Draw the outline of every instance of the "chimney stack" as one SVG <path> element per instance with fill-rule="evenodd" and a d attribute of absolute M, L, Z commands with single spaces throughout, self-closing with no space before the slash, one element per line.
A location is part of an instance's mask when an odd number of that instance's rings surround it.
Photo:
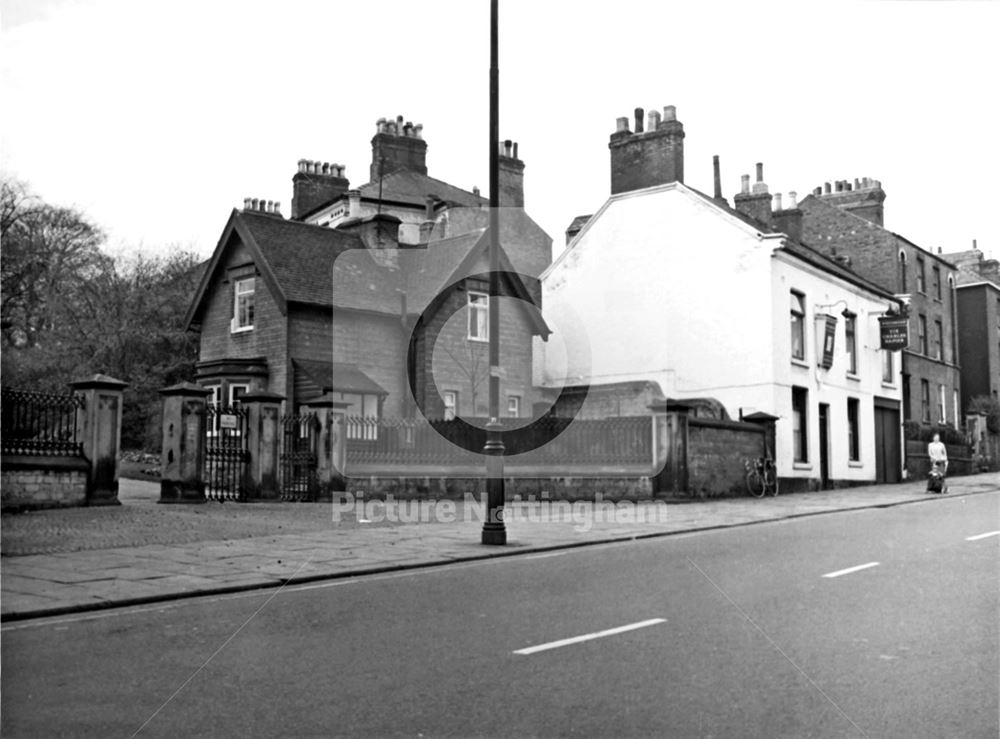
<path fill-rule="evenodd" d="M 302 159 L 298 160 L 298 169 L 292 179 L 293 191 L 291 219 L 300 220 L 313 211 L 336 200 L 349 189 L 349 181 L 345 178 L 344 165 Z"/>
<path fill-rule="evenodd" d="M 775 208 L 772 213 L 771 224 L 773 229 L 783 233 L 795 241 L 801 241 L 802 231 L 803 213 L 797 204 L 797 194 L 794 190 L 788 193 L 788 208 L 783 208 L 780 194 L 775 194 Z"/>
<path fill-rule="evenodd" d="M 629 131 L 629 118 L 617 118 L 616 131 L 610 137 L 609 146 L 611 157 L 611 193 L 615 194 L 673 182 L 683 182 L 683 126 L 676 118 L 675 106 L 665 106 L 661 117 L 657 111 L 651 111 L 648 117 L 649 129 L 644 131 L 643 124 L 644 110 L 637 107 L 634 112 L 635 132 Z"/>
<path fill-rule="evenodd" d="M 423 124 L 412 124 L 400 115 L 394 120 L 379 118 L 376 123 L 376 133 L 371 141 L 372 149 L 372 159 L 370 169 L 370 181 L 377 182 L 380 176 L 385 176 L 395 171 L 404 169 L 427 175 L 426 154 L 427 144 L 422 135 Z"/>
<path fill-rule="evenodd" d="M 263 199 L 245 197 L 243 201 L 243 211 L 248 212 L 259 213 L 276 216 L 280 218 L 283 217 L 280 212 L 280 202 Z"/>
<path fill-rule="evenodd" d="M 814 193 L 821 199 L 827 202 L 879 226 L 884 226 L 884 201 L 886 197 L 880 181 L 867 177 L 854 179 L 854 184 L 846 180 L 837 181 L 832 192 L 829 182 L 825 184 L 821 193 L 817 187 Z"/>
<path fill-rule="evenodd" d="M 756 180 L 750 189 L 749 184 L 749 175 L 743 175 L 741 179 L 741 192 L 734 197 L 734 206 L 737 210 L 754 219 L 768 228 L 772 222 L 772 199 L 767 186 L 763 179 L 763 163 L 756 163 Z"/>
<path fill-rule="evenodd" d="M 524 162 L 518 158 L 518 144 L 508 139 L 499 144 L 498 172 L 499 178 L 499 202 L 501 207 L 524 208 Z"/>

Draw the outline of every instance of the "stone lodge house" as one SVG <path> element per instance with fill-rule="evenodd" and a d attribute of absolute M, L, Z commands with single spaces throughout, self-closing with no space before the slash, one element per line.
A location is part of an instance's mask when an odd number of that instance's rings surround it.
<path fill-rule="evenodd" d="M 198 382 L 213 391 L 211 402 L 230 406 L 248 391 L 270 391 L 284 396 L 287 413 L 328 392 L 349 405 L 348 415 L 371 418 L 413 416 L 419 403 L 428 417 L 485 416 L 487 411 L 488 285 L 487 199 L 426 175 L 426 143 L 418 126 L 380 119 L 373 142 L 372 182 L 351 190 L 342 166 L 301 161 L 293 179 L 292 218 L 283 218 L 278 202 L 246 199 L 243 209 L 232 211 L 187 313 L 187 326 L 200 332 L 200 352 L 196 370 Z M 504 373 L 501 383 L 501 413 L 511 417 L 529 416 L 539 398 L 532 384 L 532 338 L 546 339 L 550 333 L 539 312 L 537 274 L 549 263 L 552 241 L 520 208 L 523 203 L 523 164 L 516 156 L 516 145 L 501 144 L 501 193 L 506 205 L 501 232 L 503 280 L 500 336 Z"/>

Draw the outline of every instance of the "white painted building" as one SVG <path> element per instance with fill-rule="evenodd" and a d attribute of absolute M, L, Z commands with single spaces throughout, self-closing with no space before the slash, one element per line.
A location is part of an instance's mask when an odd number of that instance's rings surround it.
<path fill-rule="evenodd" d="M 542 275 L 543 315 L 555 333 L 548 343 L 536 342 L 536 383 L 551 388 L 588 383 L 598 385 L 644 380 L 657 382 L 668 398 L 715 397 L 733 418 L 759 410 L 777 416 L 775 453 L 779 476 L 798 486 L 898 479 L 901 463 L 899 355 L 880 350 L 878 317 L 899 306 L 893 297 L 840 264 L 770 229 L 780 222 L 794 226 L 795 208 L 772 214 L 766 186 L 759 180 L 751 194 L 747 177 L 736 200 L 743 213 L 727 206 L 719 193 L 713 199 L 675 180 L 654 184 L 663 175 L 662 125 L 656 117 L 646 135 L 619 130 L 612 138 L 612 194 Z M 655 159 L 660 170 L 637 177 L 634 171 L 616 181 L 616 140 L 633 146 L 629 167 L 644 166 L 633 145 L 657 148 Z M 682 157 L 683 130 L 676 124 L 670 155 Z M 766 199 L 766 224 L 746 215 L 753 207 L 762 208 Z M 833 352 L 823 356 L 828 322 L 833 326 Z M 663 116 L 673 123 L 672 108 Z M 665 178 L 678 170 L 673 163 Z"/>

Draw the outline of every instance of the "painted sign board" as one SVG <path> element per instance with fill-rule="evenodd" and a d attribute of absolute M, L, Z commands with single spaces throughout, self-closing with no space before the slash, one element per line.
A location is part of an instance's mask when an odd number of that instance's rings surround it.
<path fill-rule="evenodd" d="M 880 345 L 883 350 L 888 350 L 892 351 L 905 349 L 909 345 L 908 326 L 908 318 L 904 316 L 883 316 L 879 318 L 880 334 Z"/>

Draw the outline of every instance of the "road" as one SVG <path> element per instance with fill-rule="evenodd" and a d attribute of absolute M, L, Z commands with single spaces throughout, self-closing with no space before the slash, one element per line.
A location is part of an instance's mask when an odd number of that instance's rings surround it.
<path fill-rule="evenodd" d="M 4 736 L 412 736 L 901 737 L 997 737 L 1000 687 L 1000 557 L 1000 494 L 984 494 L 888 508 L 846 512 L 729 529 L 453 565 L 244 594 L 10 624 L 2 629 L 2 730 Z"/>

